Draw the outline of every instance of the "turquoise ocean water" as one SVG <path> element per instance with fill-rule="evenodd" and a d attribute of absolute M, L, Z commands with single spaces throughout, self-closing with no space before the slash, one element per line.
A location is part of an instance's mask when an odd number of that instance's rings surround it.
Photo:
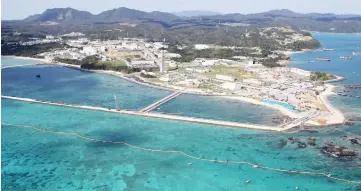
<path fill-rule="evenodd" d="M 297 185 L 300 190 L 360 190 L 361 186 L 330 180 L 323 177 L 290 174 L 263 170 L 244 165 L 228 164 L 200 161 L 176 154 L 151 152 L 137 149 L 120 144 L 98 143 L 82 139 L 73 135 L 44 133 L 30 128 L 20 128 L 2 125 L 2 190 L 9 190 L 208 190 L 250 190 L 254 191 L 271 190 L 294 190 Z M 339 138 L 344 135 L 350 135 L 333 129 L 338 128 L 347 132 L 360 133 L 360 123 L 350 127 L 330 127 L 318 129 L 319 133 L 313 134 L 303 133 L 291 134 L 269 133 L 242 129 L 228 128 L 130 116 L 20 102 L 2 99 L 2 122 L 35 126 L 39 128 L 52 131 L 75 132 L 90 138 L 112 141 L 124 141 L 134 145 L 147 148 L 167 150 L 180 150 L 197 157 L 210 159 L 247 161 L 266 166 L 291 170 L 312 171 L 330 173 L 337 177 L 361 181 L 361 145 L 351 145 L 349 141 Z M 26 67 L 2 70 L 2 94 L 58 101 L 64 101 L 80 104 L 99 105 L 112 107 L 112 98 L 114 91 L 118 91 L 118 100 L 133 92 L 139 92 L 138 96 L 129 96 L 129 109 L 139 108 L 171 92 L 150 89 L 106 76 L 66 70 L 60 67 Z M 248 109 L 251 105 L 239 110 L 230 106 L 234 103 L 213 98 L 195 97 L 184 95 L 163 106 L 169 108 L 164 111 L 196 116 L 225 117 L 236 120 L 248 115 L 252 115 L 250 111 L 270 113 L 260 107 Z M 345 146 L 360 153 L 356 158 L 336 159 L 323 154 L 320 147 L 325 143 L 331 141 L 341 146 Z M 347 117 L 353 117 L 360 112 L 360 100 L 354 98 L 334 96 L 330 99 L 343 111 L 348 113 Z M 294 137 L 305 143 L 310 136 L 317 136 L 317 145 L 300 148 L 290 142 L 287 138 Z M 329 35 L 325 40 L 321 34 L 315 37 L 320 39 L 322 44 L 332 42 L 328 47 L 342 49 L 335 43 L 343 39 L 343 35 Z M 307 54 L 316 54 L 312 52 L 295 56 L 297 67 L 313 67 L 307 64 Z M 197 107 L 172 109 L 190 100 L 208 109 L 201 110 Z M 361 79 L 356 77 L 342 83 L 355 83 Z M 36 80 L 35 76 L 40 70 L 43 83 Z M 343 70 L 351 76 L 358 69 Z M 253 180 L 248 184 L 244 184 L 247 179 Z M 355 42 L 361 37 L 354 35 Z M 335 68 L 335 74 L 341 69 Z M 230 108 L 227 113 L 223 108 Z M 350 36 L 344 36 L 346 41 Z M 209 105 L 215 102 L 220 104 Z M 359 94 L 355 89 L 354 94 Z"/>
<path fill-rule="evenodd" d="M 279 111 L 272 109 L 231 99 L 225 99 L 220 97 L 210 96 L 205 96 L 184 94 L 179 96 L 172 100 L 162 105 L 158 108 L 152 112 L 172 113 L 171 114 L 195 117 L 206 118 L 220 120 L 239 122 L 244 123 L 249 123 L 269 125 L 278 125 L 282 123 L 282 115 Z"/>
<path fill-rule="evenodd" d="M 115 108 L 114 93 L 117 98 L 118 107 L 122 109 L 140 109 L 170 94 L 171 92 L 143 86 L 112 76 L 96 74 L 54 65 L 29 66 L 10 68 L 5 70 L 2 74 L 2 94 L 10 96 L 22 97 L 60 102 L 84 105 L 108 107 Z M 39 74 L 41 78 L 35 76 Z"/>
<path fill-rule="evenodd" d="M 304 53 L 291 55 L 294 61 L 290 66 L 312 71 L 326 72 L 342 76 L 347 79 L 333 84 L 340 86 L 334 91 L 344 91 L 343 85 L 352 85 L 354 84 L 361 85 L 361 56 L 356 56 L 352 55 L 352 52 L 361 52 L 361 34 L 334 34 L 314 33 L 313 36 L 318 39 L 319 39 L 322 45 L 327 48 L 335 48 L 335 51 L 312 51 Z M 328 99 L 340 109 L 344 112 L 347 118 L 361 117 L 361 99 L 355 96 L 361 96 L 361 89 L 348 89 L 345 91 L 350 91 L 347 97 L 339 96 L 332 96 Z M 308 63 L 308 61 L 314 61 L 317 57 L 330 58 L 332 62 L 314 62 Z M 339 56 L 352 56 L 352 60 L 341 60 Z"/>
<path fill-rule="evenodd" d="M 17 59 L 9 57 L 2 57 L 1 60 L 1 68 L 3 68 L 9 66 L 19 65 L 32 64 L 38 63 L 38 61 L 33 60 Z"/>
<path fill-rule="evenodd" d="M 313 36 L 318 39 L 321 43 L 323 47 L 328 48 L 335 48 L 335 51 L 312 51 L 304 53 L 299 54 L 295 54 L 291 56 L 295 61 L 290 66 L 312 71 L 325 72 L 342 76 L 348 79 L 340 83 L 343 84 L 361 84 L 361 56 L 353 56 L 351 52 L 361 52 L 361 34 L 337 34 L 313 33 Z M 331 59 L 331 62 L 315 62 L 307 63 L 310 61 L 315 61 L 316 58 L 327 58 Z M 350 56 L 353 58 L 350 60 L 341 60 L 339 56 Z"/>
<path fill-rule="evenodd" d="M 148 87 L 132 83 L 117 77 L 100 74 L 85 72 L 64 67 L 51 65 L 17 67 L 4 70 L 2 77 L 2 94 L 10 96 L 22 97 L 75 104 L 116 108 L 113 95 L 116 94 L 118 107 L 122 109 L 138 110 L 145 107 L 170 94 L 172 92 Z M 283 115 L 276 110 L 262 107 L 234 100 L 227 100 L 214 97 L 187 95 L 182 95 L 155 110 L 157 112 L 169 113 L 173 114 L 240 122 L 246 121 L 251 123 L 272 124 L 279 124 L 279 118 Z M 259 115 L 264 115 L 264 117 L 253 118 Z M 41 74 L 41 79 L 35 76 Z M 4 63 L 8 63 L 6 59 Z"/>

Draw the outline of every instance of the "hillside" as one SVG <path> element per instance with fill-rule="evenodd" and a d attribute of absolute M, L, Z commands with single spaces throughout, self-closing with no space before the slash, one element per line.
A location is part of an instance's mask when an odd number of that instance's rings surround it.
<path fill-rule="evenodd" d="M 221 15 L 221 13 L 210 11 L 195 10 L 193 11 L 187 11 L 173 12 L 171 13 L 179 17 L 193 17 L 204 16 Z"/>
<path fill-rule="evenodd" d="M 26 22 L 47 22 L 51 21 L 56 22 L 77 21 L 81 21 L 88 20 L 93 18 L 93 16 L 91 13 L 84 11 L 80 11 L 75 9 L 69 8 L 56 8 L 52 9 L 48 9 L 41 14 L 34 15 L 30 16 L 23 20 Z"/>
<path fill-rule="evenodd" d="M 30 16 L 22 21 L 28 23 L 34 23 L 55 22 L 59 24 L 66 23 L 77 23 L 81 22 L 86 23 L 93 23 L 100 22 L 104 23 L 121 22 L 151 21 L 160 22 L 169 22 L 173 20 L 179 19 L 179 17 L 169 13 L 160 12 L 156 11 L 152 12 L 147 12 L 121 7 L 120 8 L 104 11 L 97 15 L 94 15 L 88 12 L 84 11 L 80 11 L 75 9 L 69 8 L 60 8 L 48 9 L 40 14 Z"/>
<path fill-rule="evenodd" d="M 293 26 L 304 30 L 326 32 L 333 32 L 354 33 L 361 32 L 361 15 L 337 15 L 330 13 L 297 13 L 287 9 L 273 10 L 266 12 L 250 14 L 241 14 L 237 13 L 225 14 L 219 14 L 215 12 L 203 11 L 186 11 L 173 13 L 160 12 L 156 11 L 152 12 L 148 12 L 122 7 L 114 9 L 105 11 L 97 15 L 91 13 L 70 8 L 59 8 L 49 9 L 40 14 L 30 16 L 22 21 L 15 21 L 19 24 L 40 24 L 48 22 L 55 24 L 113 24 L 119 22 L 136 23 L 134 24 L 147 23 L 156 23 L 166 28 L 176 28 L 194 26 L 216 26 L 220 24 L 226 24 L 230 26 L 246 26 L 250 25 L 259 26 Z"/>

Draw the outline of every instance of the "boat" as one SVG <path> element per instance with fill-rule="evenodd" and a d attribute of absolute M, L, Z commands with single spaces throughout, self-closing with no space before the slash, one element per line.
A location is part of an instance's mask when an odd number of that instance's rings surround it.
<path fill-rule="evenodd" d="M 321 50 L 326 51 L 335 51 L 335 49 L 333 48 L 324 48 Z"/>
<path fill-rule="evenodd" d="M 36 77 L 39 78 L 41 77 L 40 74 L 37 74 Z"/>
<path fill-rule="evenodd" d="M 354 52 L 351 54 L 356 55 L 361 55 L 361 52 Z"/>
<path fill-rule="evenodd" d="M 340 56 L 340 59 L 347 60 L 351 60 L 353 58 L 350 56 Z"/>
<path fill-rule="evenodd" d="M 325 58 L 316 58 L 317 61 L 323 61 L 327 62 L 331 61 L 331 59 Z"/>

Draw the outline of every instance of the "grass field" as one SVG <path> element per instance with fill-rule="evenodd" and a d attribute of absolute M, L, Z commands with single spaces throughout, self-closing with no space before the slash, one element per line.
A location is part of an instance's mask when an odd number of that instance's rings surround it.
<path fill-rule="evenodd" d="M 250 78 L 255 78 L 256 76 L 252 74 L 247 73 L 242 67 L 229 67 L 221 65 L 217 65 L 210 67 L 212 68 L 212 72 L 206 73 L 204 75 L 210 78 L 216 78 L 216 74 L 230 75 L 235 76 L 237 80 L 245 79 Z"/>
<path fill-rule="evenodd" d="M 119 61 L 100 61 L 99 64 L 113 66 L 126 66 L 126 65 L 125 61 L 121 60 L 117 60 Z"/>

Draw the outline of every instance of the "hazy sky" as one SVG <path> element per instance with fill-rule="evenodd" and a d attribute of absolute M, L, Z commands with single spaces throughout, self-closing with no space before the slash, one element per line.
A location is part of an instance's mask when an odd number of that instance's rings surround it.
<path fill-rule="evenodd" d="M 159 11 L 170 12 L 190 10 L 201 10 L 214 11 L 222 13 L 252 13 L 266 11 L 276 9 L 289 9 L 298 12 L 304 13 L 315 12 L 326 13 L 349 14 L 361 14 L 361 0 L 2 0 L 2 20 L 17 19 L 22 19 L 30 15 L 42 13 L 44 11 L 49 8 L 60 8 L 69 7 L 90 12 L 94 14 L 97 14 L 103 11 L 120 7 L 126 7 L 146 11 Z"/>

